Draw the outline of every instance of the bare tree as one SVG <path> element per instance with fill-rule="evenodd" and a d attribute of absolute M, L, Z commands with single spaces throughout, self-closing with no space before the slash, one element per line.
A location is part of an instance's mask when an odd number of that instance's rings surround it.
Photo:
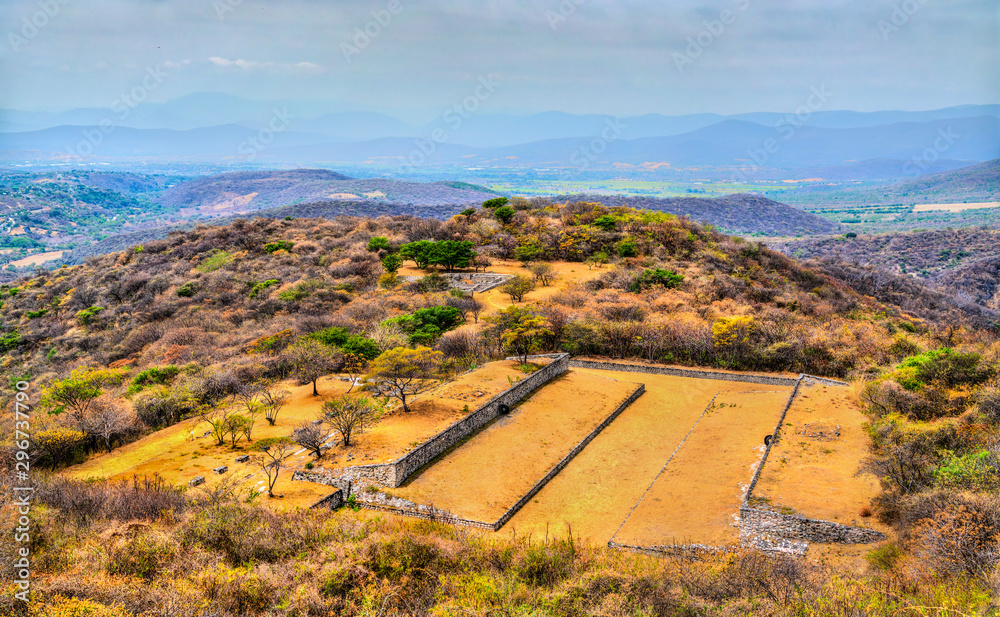
<path fill-rule="evenodd" d="M 277 414 L 289 396 L 288 392 L 284 390 L 278 390 L 268 389 L 261 393 L 261 404 L 265 418 L 271 426 L 275 426 Z"/>
<path fill-rule="evenodd" d="M 297 378 L 304 383 L 312 382 L 313 390 L 313 396 L 318 396 L 317 381 L 319 377 L 335 372 L 342 363 L 343 357 L 340 352 L 318 341 L 310 339 L 301 339 L 284 350 L 284 354 Z"/>
<path fill-rule="evenodd" d="M 281 469 L 285 467 L 284 460 L 293 450 L 293 446 L 288 443 L 279 443 L 271 445 L 266 451 L 261 451 L 251 456 L 250 463 L 260 468 L 266 474 L 268 482 L 268 496 L 274 498 L 274 487 L 277 481 Z"/>
<path fill-rule="evenodd" d="M 428 389 L 434 384 L 443 360 L 443 354 L 426 347 L 418 347 L 414 350 L 400 347 L 385 352 L 371 363 L 366 379 L 370 382 L 369 386 L 381 396 L 398 399 L 402 403 L 404 412 L 410 412 L 406 397 L 418 394 Z"/>
<path fill-rule="evenodd" d="M 546 262 L 539 262 L 531 265 L 529 269 L 533 276 L 535 281 L 539 281 L 543 286 L 547 286 L 554 282 L 558 276 L 555 270 L 551 264 Z"/>
<path fill-rule="evenodd" d="M 135 415 L 112 399 L 102 397 L 93 404 L 90 412 L 84 421 L 84 432 L 91 436 L 101 438 L 110 453 L 112 447 L 112 442 L 115 438 L 125 434 L 132 430 L 135 425 Z"/>
<path fill-rule="evenodd" d="M 345 447 L 349 446 L 353 434 L 360 433 L 376 419 L 378 409 L 376 403 L 369 398 L 357 395 L 348 395 L 324 403 L 323 410 L 326 422 L 330 424 L 332 428 L 340 434 Z"/>
<path fill-rule="evenodd" d="M 321 423 L 304 422 L 292 431 L 292 439 L 299 445 L 305 448 L 317 458 L 322 458 L 322 447 L 328 435 Z"/>

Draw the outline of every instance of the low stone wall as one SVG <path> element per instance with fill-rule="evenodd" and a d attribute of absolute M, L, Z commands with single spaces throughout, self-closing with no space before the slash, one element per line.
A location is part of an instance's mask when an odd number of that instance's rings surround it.
<path fill-rule="evenodd" d="M 647 555 L 660 557 L 667 556 L 676 557 L 678 556 L 695 558 L 718 552 L 726 552 L 732 550 L 730 547 L 718 547 L 698 544 L 678 545 L 664 545 L 640 546 L 616 543 L 613 540 L 608 542 L 608 547 L 616 549 L 629 551 Z"/>
<path fill-rule="evenodd" d="M 343 490 L 339 489 L 328 496 L 309 507 L 312 509 L 329 509 L 331 510 L 339 508 L 344 502 L 343 496 L 344 494 Z"/>
<path fill-rule="evenodd" d="M 803 540 L 810 542 L 826 543 L 859 544 L 878 542 L 886 539 L 886 535 L 874 529 L 846 525 L 829 521 L 813 519 L 745 506 L 740 509 L 741 528 L 748 534 Z"/>
<path fill-rule="evenodd" d="M 461 518 L 449 513 L 429 506 L 416 504 L 380 493 L 372 495 L 362 495 L 359 500 L 359 505 L 374 510 L 385 511 L 406 516 L 495 531 L 501 528 L 553 478 L 599 434 L 609 425 L 630 405 L 645 392 L 645 386 L 639 383 L 635 390 L 617 406 L 615 410 L 587 435 L 540 480 L 496 521 L 492 523 Z"/>
<path fill-rule="evenodd" d="M 629 406 L 645 392 L 645 384 L 639 384 L 632 394 L 619 404 L 617 408 L 599 425 L 581 441 L 523 496 L 495 522 L 495 530 L 500 529 L 553 478 L 598 435 L 608 426 Z"/>
<path fill-rule="evenodd" d="M 569 364 L 570 367 L 626 372 L 667 375 L 692 378 L 743 382 L 782 386 L 795 386 L 798 382 L 798 378 L 782 377 L 754 374 L 743 374 L 691 369 L 603 361 L 572 359 Z"/>
<path fill-rule="evenodd" d="M 401 457 L 390 463 L 354 466 L 334 471 L 295 471 L 292 480 L 304 480 L 338 487 L 350 494 L 352 484 L 366 484 L 370 481 L 389 487 L 398 487 L 413 473 L 442 453 L 487 424 L 498 416 L 501 404 L 511 407 L 540 386 L 569 369 L 569 354 L 559 354 L 547 365 L 496 395 L 476 410 Z"/>
<path fill-rule="evenodd" d="M 569 354 L 563 354 L 546 366 L 533 373 L 504 391 L 496 395 L 475 411 L 390 464 L 395 467 L 390 482 L 383 482 L 387 486 L 398 487 L 407 477 L 456 444 L 497 417 L 501 404 L 511 407 L 540 386 L 569 369 Z"/>
<path fill-rule="evenodd" d="M 749 500 L 763 470 L 771 450 L 777 442 L 787 413 L 797 393 L 802 381 L 801 375 L 795 385 L 781 413 L 770 440 L 766 446 L 764 452 L 745 493 L 742 507 L 747 507 Z"/>

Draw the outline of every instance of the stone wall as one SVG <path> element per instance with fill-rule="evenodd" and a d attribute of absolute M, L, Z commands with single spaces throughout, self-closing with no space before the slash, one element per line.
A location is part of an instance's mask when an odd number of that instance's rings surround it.
<path fill-rule="evenodd" d="M 613 371 L 668 375 L 693 378 L 755 383 L 759 384 L 783 386 L 795 386 L 798 382 L 797 378 L 771 376 L 767 375 L 730 373 L 710 371 L 618 362 L 572 359 L 569 364 L 570 367 L 596 369 Z"/>
<path fill-rule="evenodd" d="M 498 417 L 501 404 L 511 407 L 540 386 L 569 369 L 569 354 L 558 354 L 548 365 L 529 375 L 506 390 L 496 395 L 476 410 L 403 456 L 390 463 L 355 466 L 333 471 L 295 471 L 292 480 L 304 480 L 338 487 L 350 494 L 352 484 L 366 484 L 369 480 L 388 487 L 399 487 L 406 478 L 445 451 Z"/>
<path fill-rule="evenodd" d="M 511 407 L 540 386 L 569 369 L 569 354 L 563 354 L 547 365 L 518 382 L 506 390 L 496 395 L 476 410 L 392 463 L 394 467 L 392 482 L 382 483 L 388 486 L 397 487 L 409 476 L 439 455 L 493 420 L 499 415 L 499 406 L 504 405 Z"/>
<path fill-rule="evenodd" d="M 752 536 L 773 536 L 781 538 L 804 540 L 810 542 L 852 544 L 858 544 L 878 542 L 886 539 L 885 534 L 873 529 L 853 526 L 832 522 L 744 506 L 740 511 L 740 523 L 742 533 Z"/>
<path fill-rule="evenodd" d="M 645 386 L 639 383 L 635 390 L 617 406 L 615 410 L 587 435 L 540 480 L 495 522 L 487 522 L 465 519 L 430 506 L 417 504 L 380 493 L 359 495 L 359 505 L 374 510 L 385 511 L 412 517 L 495 531 L 499 530 L 504 525 L 601 432 L 612 422 L 630 405 L 645 392 Z"/>
<path fill-rule="evenodd" d="M 631 395 L 621 402 L 618 406 L 607 418 L 582 440 L 519 500 L 501 516 L 495 524 L 495 529 L 499 529 L 505 524 L 553 478 L 599 434 L 629 406 L 645 392 L 645 384 L 639 384 Z"/>
<path fill-rule="evenodd" d="M 787 413 L 798 391 L 802 381 L 801 375 L 795 385 L 781 413 L 770 440 L 766 446 L 764 452 L 745 493 L 743 503 L 743 507 L 747 507 L 749 500 L 763 470 L 771 450 L 777 442 Z"/>
<path fill-rule="evenodd" d="M 339 489 L 309 507 L 312 509 L 328 509 L 333 510 L 339 508 L 344 502 L 343 496 L 344 494 L 343 490 Z"/>

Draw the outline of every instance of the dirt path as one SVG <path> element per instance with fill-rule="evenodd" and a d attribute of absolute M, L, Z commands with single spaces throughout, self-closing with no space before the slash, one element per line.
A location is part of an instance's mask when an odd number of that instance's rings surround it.
<path fill-rule="evenodd" d="M 610 539 L 713 397 L 722 390 L 724 397 L 730 393 L 754 390 L 781 390 L 784 397 L 777 411 L 782 407 L 791 388 L 659 375 L 573 369 L 577 371 L 611 376 L 617 379 L 641 381 L 646 384 L 646 393 L 605 430 L 503 528 L 541 539 L 546 533 L 562 535 L 569 524 L 574 535 L 592 544 L 604 544 Z"/>
<path fill-rule="evenodd" d="M 636 389 L 636 382 L 610 380 L 605 376 L 571 371 L 555 379 L 514 408 L 509 416 L 494 423 L 426 468 L 402 487 L 392 490 L 392 494 L 422 504 L 429 504 L 462 517 L 488 522 L 496 520 L 540 479 L 580 441 L 613 412 L 616 407 Z"/>

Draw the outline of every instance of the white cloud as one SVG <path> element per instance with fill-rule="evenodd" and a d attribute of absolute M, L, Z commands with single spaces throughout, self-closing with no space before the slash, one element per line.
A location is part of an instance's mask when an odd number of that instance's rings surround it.
<path fill-rule="evenodd" d="M 234 68 L 246 71 L 259 71 L 263 70 L 286 71 L 309 72 L 322 72 L 326 69 L 320 65 L 309 62 L 287 63 L 278 63 L 270 61 L 261 62 L 238 59 L 234 60 L 216 56 L 207 58 L 208 62 L 220 68 Z"/>

